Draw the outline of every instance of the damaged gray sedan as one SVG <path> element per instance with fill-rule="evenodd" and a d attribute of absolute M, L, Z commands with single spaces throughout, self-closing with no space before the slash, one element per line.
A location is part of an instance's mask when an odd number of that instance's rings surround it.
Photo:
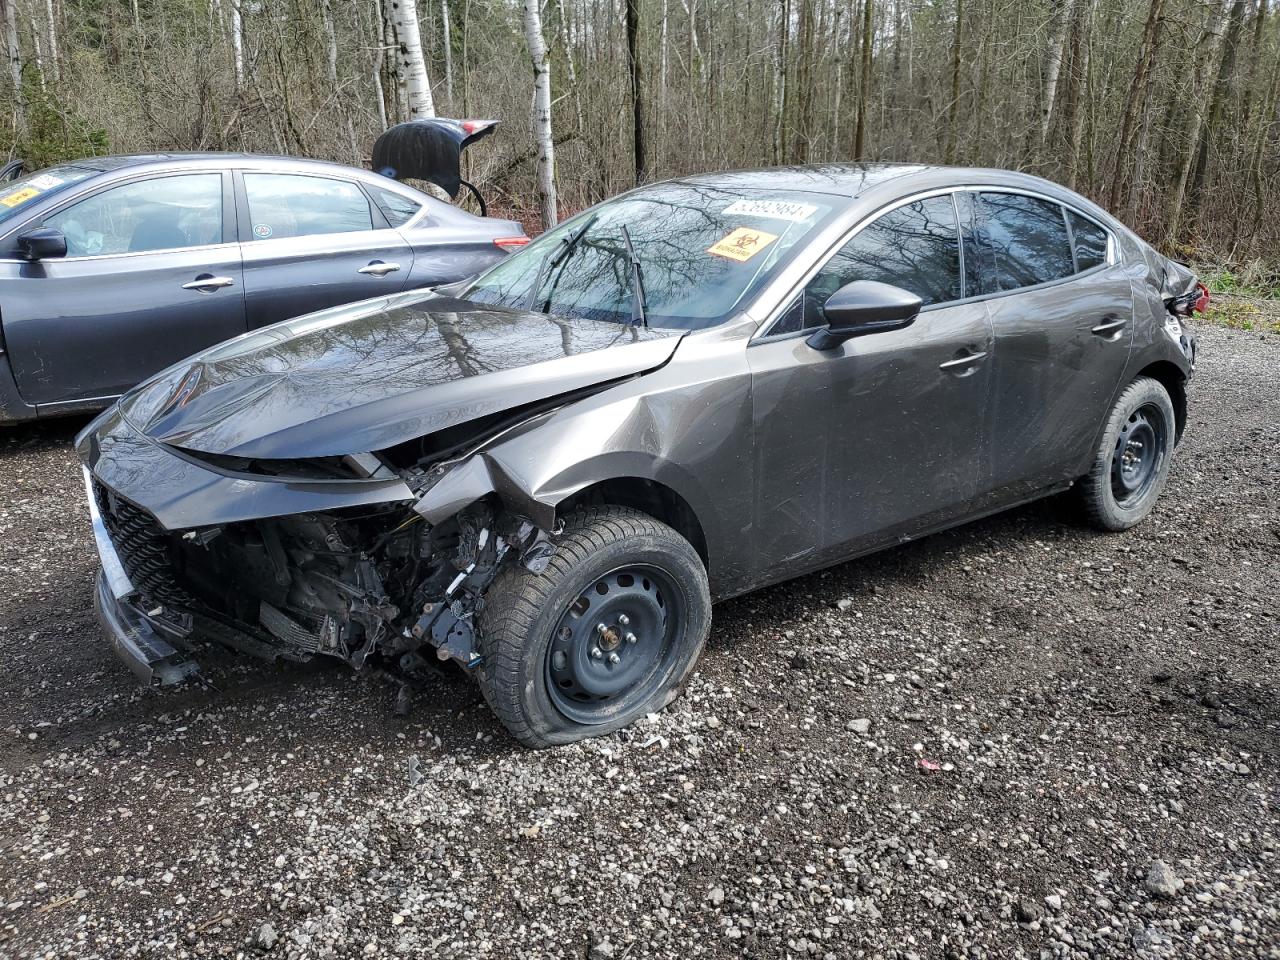
<path fill-rule="evenodd" d="M 202 644 L 297 662 L 324 655 L 411 681 L 438 660 L 474 676 L 497 716 L 522 743 L 541 747 L 612 731 L 670 702 L 694 666 L 711 626 L 711 603 L 1075 486 L 1095 525 L 1121 531 L 1144 518 L 1160 493 L 1184 422 L 1196 342 L 1182 320 L 1208 300 L 1197 281 L 1086 199 L 1038 178 L 995 171 L 897 166 L 830 166 L 702 176 L 646 187 L 585 211 L 469 283 L 344 306 L 253 332 L 190 358 L 133 390 L 78 437 L 101 564 L 96 604 L 113 646 L 143 679 L 170 683 L 194 674 Z"/>

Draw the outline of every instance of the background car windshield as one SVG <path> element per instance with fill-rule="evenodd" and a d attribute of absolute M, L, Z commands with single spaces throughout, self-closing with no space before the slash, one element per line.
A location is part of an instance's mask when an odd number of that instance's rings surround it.
<path fill-rule="evenodd" d="M 38 199 L 61 191 L 95 174 L 96 170 L 70 165 L 47 168 L 25 177 L 0 185 L 0 224 L 24 212 Z"/>
<path fill-rule="evenodd" d="M 836 198 L 794 191 L 733 192 L 698 184 L 671 183 L 653 186 L 602 205 L 564 223 L 481 276 L 463 295 L 478 302 L 541 310 L 545 305 L 552 314 L 629 323 L 632 303 L 629 262 L 622 227 L 626 225 L 642 269 L 650 326 L 698 330 L 724 321 L 797 250 L 802 239 L 831 217 L 841 201 Z M 586 225 L 586 231 L 560 264 L 545 274 L 535 296 L 533 290 L 545 261 L 563 250 L 561 242 Z"/>

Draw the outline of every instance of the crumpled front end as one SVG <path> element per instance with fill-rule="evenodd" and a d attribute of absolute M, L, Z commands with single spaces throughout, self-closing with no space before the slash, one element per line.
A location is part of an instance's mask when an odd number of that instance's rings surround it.
<path fill-rule="evenodd" d="M 551 553 L 546 532 L 503 507 L 495 496 L 479 499 L 433 525 L 414 509 L 418 498 L 397 471 L 375 461 L 354 457 L 352 464 L 325 464 L 334 477 L 255 475 L 248 464 L 211 463 L 145 437 L 113 409 L 84 432 L 78 443 L 102 569 L 95 596 L 100 620 L 117 654 L 147 683 L 175 683 L 195 674 L 198 649 L 209 642 L 267 659 L 305 661 L 317 656 L 336 657 L 358 669 L 372 663 L 410 677 L 430 659 L 453 660 L 468 669 L 477 665 L 473 620 L 483 605 L 483 594 L 505 563 L 522 562 L 537 570 Z"/>

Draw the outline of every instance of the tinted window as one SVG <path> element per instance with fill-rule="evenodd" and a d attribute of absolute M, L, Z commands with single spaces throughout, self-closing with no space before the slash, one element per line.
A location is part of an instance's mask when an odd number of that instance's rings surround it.
<path fill-rule="evenodd" d="M 375 199 L 383 213 L 392 227 L 399 227 L 411 220 L 421 208 L 421 203 L 400 194 L 378 188 L 372 188 Z"/>
<path fill-rule="evenodd" d="M 544 234 L 479 277 L 463 295 L 478 302 L 541 310 L 565 316 L 630 323 L 632 302 L 631 271 L 622 226 L 626 226 L 641 268 L 650 326 L 699 330 L 723 322 L 775 275 L 780 267 L 805 247 L 805 238 L 829 219 L 841 199 L 798 191 L 754 190 L 748 194 L 697 183 L 658 183 L 602 204 Z"/>
<path fill-rule="evenodd" d="M 1009 290 L 1067 277 L 1075 272 L 1062 207 L 1056 203 L 1020 194 L 984 193 L 981 198 L 986 222 L 986 234 L 994 251 L 997 281 L 1001 290 Z"/>
<path fill-rule="evenodd" d="M 831 258 L 805 289 L 805 328 L 823 325 L 822 305 L 840 287 L 857 280 L 875 280 L 900 287 L 918 295 L 925 305 L 959 299 L 961 295 L 959 244 L 955 211 L 951 196 L 939 196 L 914 202 L 885 214 L 864 228 Z"/>
<path fill-rule="evenodd" d="M 1096 224 L 1068 210 L 1068 214 L 1074 246 L 1077 270 L 1084 271 L 1100 265 L 1106 262 L 1108 239 L 1106 231 Z"/>
<path fill-rule="evenodd" d="M 994 259 L 988 239 L 979 226 L 978 205 L 975 195 L 969 191 L 960 191 L 955 194 L 958 210 L 963 247 L 964 285 L 964 296 L 969 297 L 996 292 Z"/>
<path fill-rule="evenodd" d="M 368 202 L 360 189 L 350 182 L 310 176 L 245 173 L 244 184 L 248 201 L 253 239 L 262 240 L 372 230 L 372 221 Z"/>
<path fill-rule="evenodd" d="M 102 191 L 44 219 L 44 226 L 60 229 L 66 238 L 69 256 L 90 256 L 145 252 L 222 243 L 222 174 L 210 173 L 156 178 L 126 184 Z"/>

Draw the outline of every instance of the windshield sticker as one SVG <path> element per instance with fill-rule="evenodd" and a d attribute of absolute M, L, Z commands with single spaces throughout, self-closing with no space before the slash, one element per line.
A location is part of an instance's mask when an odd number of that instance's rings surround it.
<path fill-rule="evenodd" d="M 64 182 L 61 178 L 48 174 L 44 174 L 30 178 L 27 185 L 42 191 L 52 189 L 62 185 Z"/>
<path fill-rule="evenodd" d="M 741 227 L 736 229 L 707 249 L 705 252 L 739 262 L 748 261 L 770 244 L 779 238 L 772 234 L 750 228 Z"/>
<path fill-rule="evenodd" d="M 752 216 L 794 222 L 803 222 L 812 217 L 819 210 L 816 205 L 798 202 L 779 200 L 761 200 L 741 199 L 732 203 L 723 211 L 724 215 Z"/>
<path fill-rule="evenodd" d="M 254 236 L 259 239 L 269 239 L 273 234 L 273 228 L 269 225 L 264 223 L 254 224 L 253 231 Z"/>
<path fill-rule="evenodd" d="M 39 195 L 41 191 L 29 187 L 25 187 L 19 190 L 0 198 L 0 203 L 6 207 L 13 208 Z"/>

